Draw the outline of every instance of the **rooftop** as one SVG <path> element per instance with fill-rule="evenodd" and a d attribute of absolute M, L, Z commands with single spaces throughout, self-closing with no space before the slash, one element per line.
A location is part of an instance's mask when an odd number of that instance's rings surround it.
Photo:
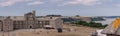
<path fill-rule="evenodd" d="M 35 18 L 38 20 L 54 20 L 60 17 L 41 17 L 39 18 Z M 10 19 L 15 20 L 25 20 L 24 16 L 10 16 Z M 0 20 L 4 20 L 6 17 L 7 19 L 6 15 L 5 17 L 0 17 Z"/>

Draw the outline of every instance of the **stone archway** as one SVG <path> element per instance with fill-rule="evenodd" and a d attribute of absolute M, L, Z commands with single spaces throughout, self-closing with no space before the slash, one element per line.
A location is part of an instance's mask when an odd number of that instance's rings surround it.
<path fill-rule="evenodd" d="M 34 27 L 30 26 L 28 27 L 31 29 Z"/>

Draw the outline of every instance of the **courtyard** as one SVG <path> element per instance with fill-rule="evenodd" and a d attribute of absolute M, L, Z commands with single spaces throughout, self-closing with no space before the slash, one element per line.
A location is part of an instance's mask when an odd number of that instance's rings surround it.
<path fill-rule="evenodd" d="M 78 26 L 66 25 L 64 23 L 63 28 L 63 32 L 62 33 L 58 33 L 57 30 L 53 29 L 48 29 L 50 30 L 46 29 L 22 29 L 9 32 L 0 32 L 0 36 L 90 36 L 91 32 L 95 32 L 94 31 L 98 29 L 96 28 L 94 28 L 82 26 Z"/>

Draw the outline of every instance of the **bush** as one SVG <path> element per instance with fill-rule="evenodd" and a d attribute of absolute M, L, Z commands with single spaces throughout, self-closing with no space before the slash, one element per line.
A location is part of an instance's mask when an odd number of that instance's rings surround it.
<path fill-rule="evenodd" d="M 80 21 L 76 22 L 73 24 L 80 25 L 92 27 L 100 28 L 104 28 L 108 25 L 102 25 L 101 23 L 89 22 L 89 23 L 85 21 Z"/>

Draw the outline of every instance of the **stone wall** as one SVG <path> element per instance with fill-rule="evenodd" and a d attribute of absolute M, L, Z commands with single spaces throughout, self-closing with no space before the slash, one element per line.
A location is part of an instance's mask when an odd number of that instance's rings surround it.
<path fill-rule="evenodd" d="M 3 31 L 12 31 L 13 29 L 13 23 L 12 19 L 10 19 L 9 17 L 3 20 Z"/>
<path fill-rule="evenodd" d="M 2 21 L 0 21 L 0 30 L 1 32 L 3 27 L 2 26 Z"/>
<path fill-rule="evenodd" d="M 18 29 L 31 29 L 44 28 L 45 25 L 49 25 L 53 27 L 54 28 L 62 28 L 63 20 L 62 22 L 61 18 L 56 18 L 58 19 L 54 18 L 50 17 L 51 18 L 47 18 L 47 20 L 45 19 L 39 20 L 41 19 L 38 20 L 35 15 L 35 11 L 25 14 L 23 18 L 18 17 L 18 19 L 13 18 L 15 19 L 12 18 L 12 20 L 10 16 L 1 20 L 0 23 L 0 31 L 10 31 Z M 17 18 L 17 17 L 16 16 L 16 18 Z"/>

